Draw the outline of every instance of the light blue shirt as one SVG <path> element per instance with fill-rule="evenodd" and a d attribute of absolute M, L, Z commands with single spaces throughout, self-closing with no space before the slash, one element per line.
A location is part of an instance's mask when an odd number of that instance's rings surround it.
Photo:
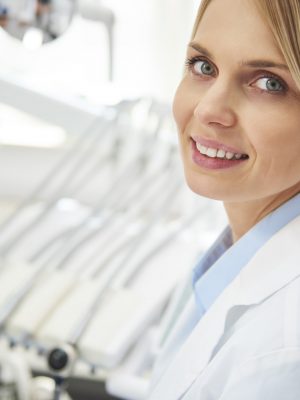
<path fill-rule="evenodd" d="M 300 215 L 300 193 L 285 203 L 268 215 L 258 223 L 233 245 L 231 231 L 228 226 L 205 254 L 194 269 L 193 282 L 194 293 L 199 314 L 199 319 L 205 313 L 225 288 L 229 285 L 258 250 L 278 231 L 295 218 Z"/>

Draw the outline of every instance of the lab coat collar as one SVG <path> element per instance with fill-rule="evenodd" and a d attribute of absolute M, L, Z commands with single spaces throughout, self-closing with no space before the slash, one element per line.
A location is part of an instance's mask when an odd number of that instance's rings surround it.
<path fill-rule="evenodd" d="M 254 256 L 232 283 L 222 292 L 210 309 L 201 319 L 191 334 L 178 352 L 170 366 L 165 372 L 152 393 L 151 400 L 170 400 L 181 399 L 208 364 L 210 360 L 215 346 L 224 332 L 228 313 L 236 305 L 251 305 L 259 303 L 285 286 L 300 275 L 300 248 L 299 244 L 300 230 L 300 217 L 297 217 L 274 235 Z M 191 304 L 187 305 L 185 312 L 189 312 Z M 197 358 L 193 355 L 197 350 Z M 199 346 L 202 350 L 198 352 Z"/>

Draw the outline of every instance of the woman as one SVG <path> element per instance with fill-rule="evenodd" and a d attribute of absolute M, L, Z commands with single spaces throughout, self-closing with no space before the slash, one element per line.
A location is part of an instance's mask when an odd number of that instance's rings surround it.
<path fill-rule="evenodd" d="M 201 195 L 223 201 L 230 224 L 194 270 L 193 294 L 176 323 L 166 343 L 155 372 L 150 396 L 151 400 L 295 400 L 300 398 L 300 0 L 202 0 L 192 38 L 187 51 L 186 69 L 174 100 L 174 114 L 177 125 L 186 179 L 191 189 Z"/>

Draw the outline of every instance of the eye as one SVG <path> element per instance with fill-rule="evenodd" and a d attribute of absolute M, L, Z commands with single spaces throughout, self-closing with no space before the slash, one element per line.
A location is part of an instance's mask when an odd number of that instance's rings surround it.
<path fill-rule="evenodd" d="M 255 86 L 264 91 L 271 93 L 276 93 L 285 92 L 286 90 L 286 85 L 278 78 L 270 76 L 260 78 L 255 82 Z"/>
<path fill-rule="evenodd" d="M 198 57 L 194 57 L 196 58 L 187 59 L 186 64 L 189 70 L 191 70 L 194 74 L 198 75 L 213 76 L 215 75 L 215 69 L 213 65 L 208 61 Z"/>

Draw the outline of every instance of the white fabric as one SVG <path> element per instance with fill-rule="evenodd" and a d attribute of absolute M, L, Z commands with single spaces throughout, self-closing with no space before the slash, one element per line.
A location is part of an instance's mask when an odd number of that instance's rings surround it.
<path fill-rule="evenodd" d="M 195 327 L 189 337 L 170 354 L 170 344 L 176 343 L 175 337 L 180 337 L 184 324 L 188 319 L 192 309 L 190 301 L 166 345 L 166 359 L 172 360 L 169 366 L 153 384 L 149 400 L 285 400 L 300 400 L 300 220 L 299 216 L 278 232 L 261 248 L 236 278 L 223 292 Z M 162 354 L 161 363 L 167 364 Z"/>

